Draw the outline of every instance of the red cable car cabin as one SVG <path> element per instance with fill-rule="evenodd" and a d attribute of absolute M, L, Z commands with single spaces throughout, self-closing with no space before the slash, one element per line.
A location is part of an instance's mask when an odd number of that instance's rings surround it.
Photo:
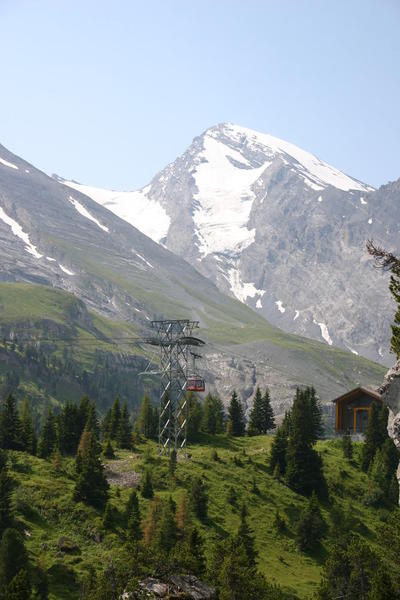
<path fill-rule="evenodd" d="M 205 380 L 198 376 L 191 376 L 187 378 L 186 387 L 186 391 L 202 392 L 205 391 Z"/>

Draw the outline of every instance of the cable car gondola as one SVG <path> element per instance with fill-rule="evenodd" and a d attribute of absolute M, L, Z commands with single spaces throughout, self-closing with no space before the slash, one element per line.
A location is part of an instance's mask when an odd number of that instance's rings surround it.
<path fill-rule="evenodd" d="M 204 379 L 196 375 L 194 376 L 189 376 L 186 383 L 186 391 L 203 392 L 205 391 L 205 383 Z"/>

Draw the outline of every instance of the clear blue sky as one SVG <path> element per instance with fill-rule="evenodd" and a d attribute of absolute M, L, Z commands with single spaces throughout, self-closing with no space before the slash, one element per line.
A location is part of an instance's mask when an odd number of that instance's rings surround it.
<path fill-rule="evenodd" d="M 229 121 L 278 136 L 310 151 L 353 176 L 377 186 L 400 176 L 400 0 L 12 0 L 0 0 L 0 142 L 42 169 L 91 184 L 118 189 L 134 189 L 148 183 L 152 176 L 187 148 L 193 138 L 214 123 Z"/>

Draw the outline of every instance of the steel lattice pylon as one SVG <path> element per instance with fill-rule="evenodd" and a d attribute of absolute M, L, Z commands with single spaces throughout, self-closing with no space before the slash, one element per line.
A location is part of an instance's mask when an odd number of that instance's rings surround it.
<path fill-rule="evenodd" d="M 157 336 L 147 342 L 160 347 L 160 368 L 161 384 L 159 422 L 159 453 L 169 453 L 174 449 L 177 453 L 180 449 L 185 453 L 186 449 L 187 412 L 186 387 L 188 372 L 189 347 L 204 345 L 203 341 L 193 336 L 193 331 L 199 327 L 199 322 L 184 319 L 172 320 L 152 321 L 152 326 Z"/>

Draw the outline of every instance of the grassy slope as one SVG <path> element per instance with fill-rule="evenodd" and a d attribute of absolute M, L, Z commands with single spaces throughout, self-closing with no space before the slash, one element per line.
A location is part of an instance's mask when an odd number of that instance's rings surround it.
<path fill-rule="evenodd" d="M 228 486 L 235 486 L 239 503 L 246 501 L 249 511 L 249 521 L 255 535 L 259 559 L 259 569 L 287 589 L 296 592 L 300 598 L 309 598 L 317 587 L 326 551 L 324 546 L 315 556 L 307 556 L 297 549 L 292 531 L 305 500 L 269 475 L 265 459 L 272 437 L 259 437 L 228 440 L 225 436 L 204 436 L 200 442 L 190 448 L 191 460 L 179 461 L 176 482 L 171 482 L 168 476 L 168 462 L 166 458 L 158 458 L 155 444 L 151 442 L 139 444 L 134 453 L 119 451 L 117 458 L 125 460 L 122 469 L 141 471 L 146 464 L 152 466 L 155 482 L 156 494 L 163 496 L 171 493 L 176 500 L 190 484 L 190 479 L 194 474 L 202 475 L 206 481 L 210 498 L 209 509 L 209 524 L 200 526 L 208 543 L 214 536 L 236 531 L 239 520 L 239 510 L 231 507 L 226 500 Z M 29 534 L 27 545 L 32 557 L 42 560 L 50 574 L 51 598 L 62 598 L 67 600 L 79 597 L 77 580 L 91 563 L 96 569 L 103 567 L 112 558 L 115 562 L 121 554 L 122 545 L 120 536 L 123 532 L 120 522 L 115 531 L 106 533 L 100 543 L 94 543 L 94 533 L 101 531 L 101 516 L 94 509 L 72 502 L 73 476 L 73 460 L 63 459 L 62 472 L 57 476 L 50 462 L 18 453 L 10 453 L 13 466 L 12 474 L 20 485 L 14 494 L 18 517 Z M 376 545 L 376 533 L 385 512 L 364 506 L 361 498 L 368 487 L 368 480 L 355 464 L 344 460 L 337 442 L 327 441 L 318 444 L 333 499 L 342 505 L 352 504 L 352 512 L 358 523 L 357 530 L 371 545 Z M 56 543 L 63 534 L 78 544 L 79 551 L 72 554 L 59 553 Z M 112 504 L 122 512 L 130 490 L 121 488 L 119 497 L 113 485 L 111 493 Z M 288 534 L 278 534 L 273 528 L 273 519 L 277 508 L 288 523 Z M 142 515 L 146 512 L 149 502 L 140 498 Z M 221 462 L 215 462 L 211 456 L 213 448 L 217 450 Z M 260 492 L 257 496 L 251 490 L 254 477 Z M 240 457 L 243 466 L 236 466 L 232 460 L 235 455 Z M 329 506 L 323 506 L 324 517 L 329 522 Z M 109 461 L 115 469 L 120 469 L 118 461 Z"/>
<path fill-rule="evenodd" d="M 319 342 L 286 333 L 273 326 L 242 303 L 227 297 L 223 308 L 213 303 L 211 299 L 201 299 L 209 308 L 207 314 L 199 312 L 199 317 L 205 325 L 201 334 L 213 344 L 218 344 L 226 347 L 248 345 L 245 351 L 251 358 L 253 352 L 252 343 L 265 345 L 268 354 L 272 356 L 273 366 L 279 369 L 281 362 L 280 355 L 283 351 L 289 364 L 294 362 L 307 372 L 311 363 L 348 387 L 352 387 L 359 381 L 380 383 L 386 369 L 382 366 L 363 358 Z M 37 321 L 48 319 L 60 324 L 71 325 L 71 315 L 77 301 L 75 297 L 63 291 L 39 285 L 0 283 L 0 323 L 16 323 L 28 320 Z M 111 345 L 100 338 L 128 336 L 136 336 L 135 328 L 132 324 L 107 319 L 88 310 L 89 318 L 92 326 L 89 331 L 76 323 L 78 337 L 90 336 L 92 342 L 98 340 L 97 347 L 113 351 L 119 350 L 133 352 L 128 344 Z M 85 349 L 84 345 L 76 346 L 76 352 L 90 365 L 90 347 L 89 342 Z M 159 297 L 153 291 L 145 299 L 151 306 L 156 301 L 157 309 L 161 310 L 158 303 Z M 169 306 L 165 298 L 160 300 L 164 311 L 168 310 Z M 189 317 L 183 309 L 180 314 L 172 316 Z M 140 348 L 134 347 L 134 354 L 140 354 Z M 174 310 L 180 312 L 175 304 Z"/>
<path fill-rule="evenodd" d="M 61 357 L 65 349 L 73 353 L 73 359 L 83 368 L 92 371 L 96 351 L 100 350 L 109 355 L 122 352 L 128 355 L 143 356 L 144 350 L 131 341 L 139 335 L 134 324 L 107 319 L 87 309 L 83 303 L 71 294 L 60 290 L 44 286 L 19 283 L 0 283 L 0 331 L 15 331 L 20 338 L 38 337 L 50 340 L 51 354 Z M 38 377 L 29 374 L 22 359 L 21 365 L 14 365 L 13 370 L 19 374 L 20 382 L 17 396 L 21 397 L 25 394 L 44 403 L 58 404 L 60 400 L 74 400 L 82 394 L 72 382 L 66 381 L 65 385 L 58 388 L 53 396 L 45 397 Z M 9 369 L 6 362 L 0 361 L 0 385 Z M 0 356 L 4 348 L 4 344 L 0 336 Z M 60 338 L 67 338 L 67 341 L 56 341 Z M 118 343 L 113 342 L 111 338 L 118 338 Z"/>

